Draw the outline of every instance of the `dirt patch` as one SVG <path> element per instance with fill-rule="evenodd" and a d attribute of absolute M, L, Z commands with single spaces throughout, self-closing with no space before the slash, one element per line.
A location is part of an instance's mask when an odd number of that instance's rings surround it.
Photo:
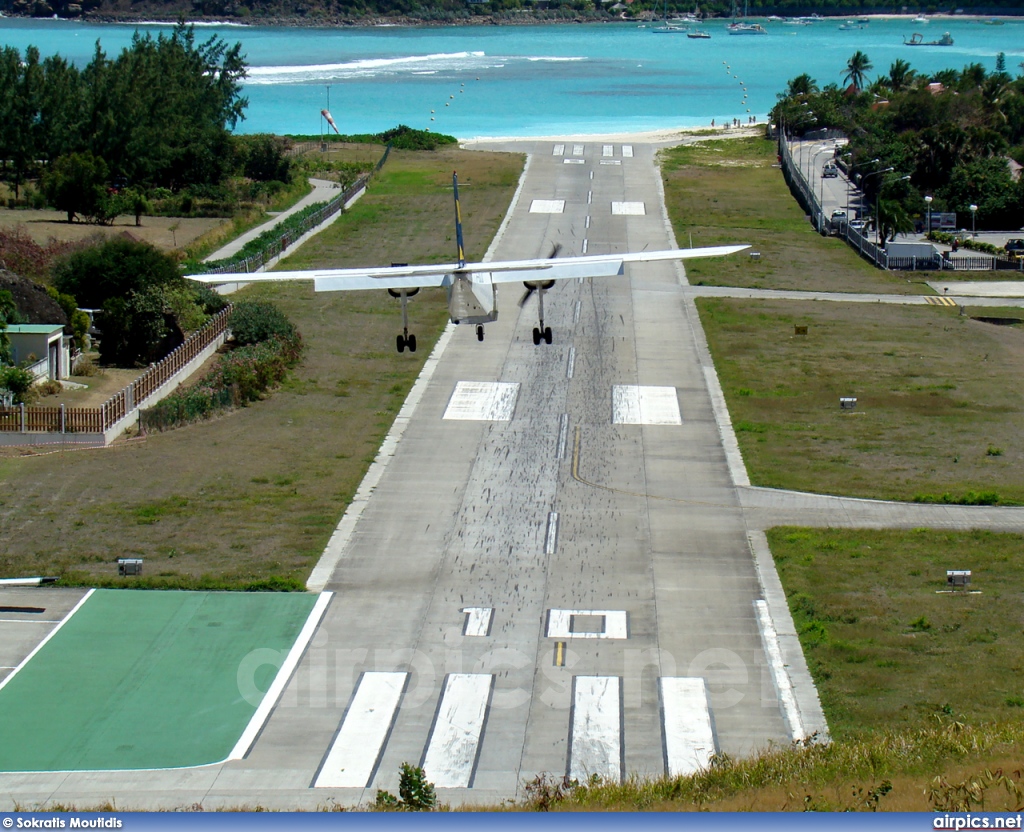
<path fill-rule="evenodd" d="M 60 241 L 78 241 L 97 235 L 105 238 L 127 233 L 136 239 L 147 242 L 162 250 L 167 251 L 186 246 L 201 235 L 231 221 L 226 219 L 204 218 L 143 217 L 141 226 L 135 226 L 134 217 L 119 217 L 111 227 L 76 222 L 69 224 L 66 220 L 66 213 L 48 210 L 22 210 L 0 209 L 0 228 L 20 229 L 37 243 L 43 244 L 52 239 Z"/>

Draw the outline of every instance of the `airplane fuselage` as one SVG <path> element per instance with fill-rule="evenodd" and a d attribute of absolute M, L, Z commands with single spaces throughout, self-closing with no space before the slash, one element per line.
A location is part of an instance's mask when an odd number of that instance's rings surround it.
<path fill-rule="evenodd" d="M 469 274 L 453 274 L 449 276 L 451 282 L 447 285 L 449 313 L 451 321 L 456 324 L 465 324 L 480 325 L 497 320 L 496 289 L 489 273 L 474 272 Z"/>

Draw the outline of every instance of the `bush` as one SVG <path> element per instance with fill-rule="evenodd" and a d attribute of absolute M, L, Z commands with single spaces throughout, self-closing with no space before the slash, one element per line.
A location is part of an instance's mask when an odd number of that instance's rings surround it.
<path fill-rule="evenodd" d="M 169 285 L 182 282 L 175 260 L 147 243 L 121 238 L 113 238 L 100 244 L 71 254 L 56 264 L 53 275 L 53 282 L 58 291 L 74 296 L 80 305 L 87 308 L 100 308 L 110 298 L 126 298 L 129 293 L 156 285 Z"/>
<path fill-rule="evenodd" d="M 18 404 L 26 402 L 31 387 L 34 381 L 34 376 L 25 369 L 18 367 L 0 367 L 0 389 L 4 389 L 14 394 L 14 403 Z"/>
<path fill-rule="evenodd" d="M 287 340 L 295 337 L 296 332 L 294 326 L 282 312 L 274 305 L 266 302 L 244 301 L 235 305 L 230 316 L 228 326 L 236 343 L 241 346 L 253 344 L 277 337 Z"/>

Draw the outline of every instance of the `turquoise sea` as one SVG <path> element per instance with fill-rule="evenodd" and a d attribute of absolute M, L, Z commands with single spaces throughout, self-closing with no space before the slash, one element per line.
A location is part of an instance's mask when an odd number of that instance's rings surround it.
<path fill-rule="evenodd" d="M 318 134 L 321 128 L 320 110 L 329 106 L 342 133 L 375 132 L 401 123 L 467 138 L 640 131 L 699 126 L 756 116 L 761 122 L 788 80 L 806 71 L 821 85 L 840 82 L 844 65 L 856 49 L 866 52 L 875 67 L 869 76 L 886 73 L 892 62 L 901 57 L 922 73 L 978 62 L 993 71 L 997 53 L 1005 52 L 1008 70 L 1017 75 L 1024 57 L 1024 19 L 999 25 L 965 18 L 935 19 L 919 24 L 908 18 L 874 20 L 860 28 L 840 29 L 843 19 L 831 18 L 804 25 L 763 20 L 767 35 L 729 35 L 722 20 L 703 24 L 711 39 L 690 39 L 684 34 L 664 34 L 629 23 L 578 25 L 451 27 L 299 28 L 225 25 L 197 26 L 200 39 L 214 33 L 231 43 L 241 41 L 251 69 L 244 89 L 250 103 L 240 131 Z M 21 48 L 35 43 L 44 56 L 57 52 L 81 65 L 89 61 L 98 39 L 109 56 L 128 44 L 136 28 L 155 33 L 168 27 L 2 18 L 0 22 L 0 43 Z M 926 40 L 936 40 L 948 30 L 955 45 L 904 47 L 903 40 L 920 31 Z"/>

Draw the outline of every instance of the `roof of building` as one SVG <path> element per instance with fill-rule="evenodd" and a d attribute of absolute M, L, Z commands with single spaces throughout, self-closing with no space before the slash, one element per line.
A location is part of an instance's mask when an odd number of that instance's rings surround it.
<path fill-rule="evenodd" d="M 58 332 L 62 332 L 64 327 L 60 324 L 8 324 L 7 331 L 8 334 L 44 334 L 49 335 Z"/>

